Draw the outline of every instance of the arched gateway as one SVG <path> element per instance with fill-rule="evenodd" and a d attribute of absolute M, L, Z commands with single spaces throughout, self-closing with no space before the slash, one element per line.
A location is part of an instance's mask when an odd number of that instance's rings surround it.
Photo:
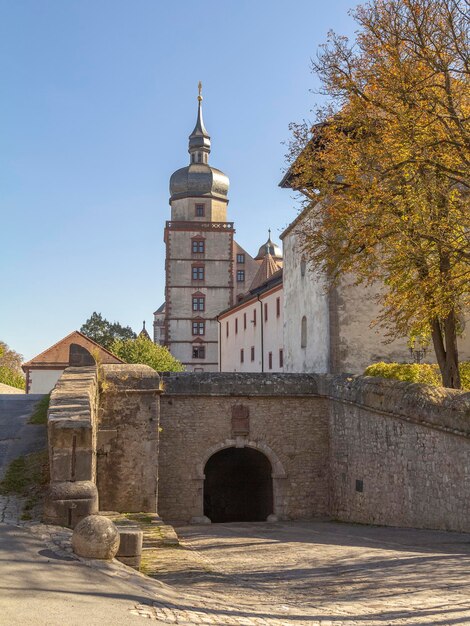
<path fill-rule="evenodd" d="M 261 452 L 255 449 L 247 447 L 240 448 L 228 447 L 217 452 L 210 457 L 205 466 L 204 497 L 204 515 L 213 522 L 242 522 L 265 521 L 273 512 L 273 492 L 272 467 L 268 458 Z"/>

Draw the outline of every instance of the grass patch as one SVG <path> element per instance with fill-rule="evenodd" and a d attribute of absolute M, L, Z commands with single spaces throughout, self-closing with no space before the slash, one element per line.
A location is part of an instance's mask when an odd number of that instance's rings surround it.
<path fill-rule="evenodd" d="M 22 519 L 32 519 L 32 510 L 42 502 L 49 482 L 49 469 L 48 454 L 47 449 L 39 452 L 35 452 L 18 458 L 12 461 L 8 467 L 4 477 L 0 484 L 0 495 L 13 495 L 25 498 L 25 503 L 23 511 Z"/>
<path fill-rule="evenodd" d="M 47 412 L 49 407 L 50 399 L 50 393 L 41 399 L 36 405 L 28 423 L 32 424 L 36 424 L 43 425 L 47 424 Z"/>

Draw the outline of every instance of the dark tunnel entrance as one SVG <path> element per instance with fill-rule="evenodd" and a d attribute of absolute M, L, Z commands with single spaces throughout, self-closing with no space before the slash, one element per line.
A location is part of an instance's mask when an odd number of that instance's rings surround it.
<path fill-rule="evenodd" d="M 204 514 L 213 522 L 241 522 L 266 521 L 267 517 L 273 513 L 273 503 L 272 470 L 270 462 L 264 454 L 252 448 L 228 448 L 215 453 L 207 462 L 205 467 L 204 498 Z"/>

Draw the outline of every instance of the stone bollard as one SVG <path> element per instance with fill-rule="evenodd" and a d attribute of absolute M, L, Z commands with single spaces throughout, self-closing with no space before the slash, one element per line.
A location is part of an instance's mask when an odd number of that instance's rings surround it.
<path fill-rule="evenodd" d="M 116 558 L 124 564 L 139 570 L 141 562 L 143 538 L 143 531 L 136 528 L 128 528 L 124 527 L 118 527 L 118 531 L 120 536 L 120 543 Z"/>
<path fill-rule="evenodd" d="M 72 539 L 72 546 L 75 553 L 79 556 L 94 559 L 103 559 L 110 560 L 114 558 L 118 550 L 120 537 L 118 530 L 114 523 L 106 517 L 98 515 L 91 515 L 81 520 L 76 526 L 73 532 Z"/>

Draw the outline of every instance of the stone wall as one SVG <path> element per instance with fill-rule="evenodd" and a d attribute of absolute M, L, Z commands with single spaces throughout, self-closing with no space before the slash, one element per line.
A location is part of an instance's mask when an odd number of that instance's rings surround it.
<path fill-rule="evenodd" d="M 470 490 L 470 394 L 381 379 L 359 378 L 331 382 L 329 392 L 334 399 L 331 404 L 330 418 L 331 480 L 333 496 L 331 514 L 334 519 L 363 523 L 407 527 L 440 529 L 470 532 L 470 500 L 466 497 Z"/>
<path fill-rule="evenodd" d="M 98 393 L 97 373 L 95 367 L 83 367 L 79 368 L 67 368 L 52 391 L 48 413 L 48 447 L 49 451 L 51 486 L 45 509 L 45 517 L 48 522 L 66 526 L 74 526 L 83 517 L 98 510 L 98 493 L 96 487 L 96 432 Z"/>
<path fill-rule="evenodd" d="M 121 512 L 156 511 L 158 468 L 159 407 L 160 379 L 154 370 L 144 365 L 103 365 L 98 376 L 96 367 L 67 368 L 53 390 L 48 415 L 48 438 L 51 480 L 50 491 L 45 510 L 45 519 L 52 523 L 73 527 L 85 516 L 103 509 Z"/>
<path fill-rule="evenodd" d="M 275 511 L 279 518 L 290 519 L 329 516 L 343 521 L 470 531 L 470 506 L 464 495 L 470 490 L 470 394 L 387 380 L 359 377 L 306 374 L 179 374 L 165 377 L 165 393 L 162 397 L 161 413 L 162 429 L 160 463 L 159 513 L 168 519 L 188 520 L 202 516 L 204 467 L 210 456 L 224 447 L 245 446 L 261 450 L 272 461 Z M 233 414 L 241 404 L 249 413 L 249 434 L 237 437 L 233 432 Z"/>
<path fill-rule="evenodd" d="M 236 373 L 172 374 L 164 377 L 162 397 L 159 376 L 145 365 L 106 365 L 100 374 L 102 391 L 98 402 L 98 379 L 95 367 L 67 368 L 51 396 L 48 427 L 51 468 L 51 492 L 45 515 L 49 521 L 72 526 L 84 515 L 98 510 L 97 482 L 101 510 L 157 511 L 157 481 L 159 477 L 158 511 L 167 520 L 203 521 L 204 470 L 208 459 L 225 448 L 251 448 L 264 454 L 271 464 L 275 516 L 280 519 L 303 519 L 329 516 L 342 521 L 453 530 L 470 532 L 470 427 L 470 394 L 384 379 L 313 374 L 248 374 Z M 161 411 L 161 442 L 159 451 L 159 403 Z"/>
<path fill-rule="evenodd" d="M 103 380 L 100 400 L 97 451 L 97 484 L 100 497 L 100 509 L 124 512 L 157 511 L 159 411 L 160 378 L 154 370 L 144 365 L 103 365 L 102 370 Z"/>
<path fill-rule="evenodd" d="M 274 513 L 279 519 L 303 519 L 326 516 L 329 512 L 328 429 L 328 402 L 321 397 L 311 398 L 316 382 L 312 375 L 220 374 L 174 374 L 164 378 L 165 392 L 161 399 L 161 423 L 162 427 L 160 452 L 159 513 L 167 520 L 188 520 L 203 516 L 204 465 L 212 454 L 224 448 L 245 446 L 259 450 L 267 456 L 273 469 Z M 248 433 L 238 435 L 236 419 L 240 411 L 248 415 Z"/>

